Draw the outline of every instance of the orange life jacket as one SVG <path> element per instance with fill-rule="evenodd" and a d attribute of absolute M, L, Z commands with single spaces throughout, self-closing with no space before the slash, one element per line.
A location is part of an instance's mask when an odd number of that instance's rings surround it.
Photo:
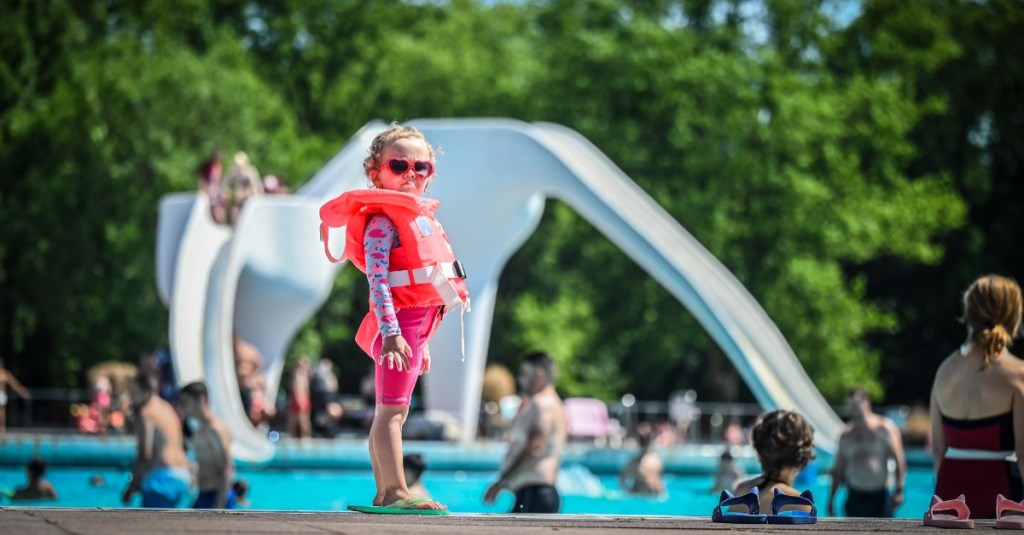
<path fill-rule="evenodd" d="M 389 259 L 389 281 L 396 310 L 409 307 L 446 305 L 446 312 L 461 306 L 468 310 L 469 300 L 464 273 L 440 224 L 434 215 L 440 203 L 436 200 L 424 199 L 412 194 L 388 190 L 366 189 L 349 191 L 326 203 L 320 208 L 321 236 L 329 260 L 336 262 L 346 259 L 363 272 L 367 272 L 363 239 L 366 226 L 371 216 L 378 213 L 384 213 L 396 225 L 400 246 L 392 248 Z M 365 316 L 356 336 L 356 341 L 371 357 L 373 343 L 380 332 L 375 314 L 371 311 Z M 341 258 L 334 258 L 328 246 L 328 228 L 346 226 L 346 244 Z"/>

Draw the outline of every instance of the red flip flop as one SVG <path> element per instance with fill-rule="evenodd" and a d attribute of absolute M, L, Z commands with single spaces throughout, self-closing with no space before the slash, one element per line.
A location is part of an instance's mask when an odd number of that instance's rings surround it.
<path fill-rule="evenodd" d="M 996 518 L 995 527 L 1001 529 L 1007 529 L 1024 530 L 1024 500 L 1017 502 L 1006 498 L 1000 494 L 996 497 Z"/>
<path fill-rule="evenodd" d="M 933 496 L 929 510 L 924 514 L 923 526 L 958 529 L 973 529 L 975 523 L 970 518 L 970 512 L 964 495 L 960 495 L 959 497 L 953 500 L 943 500 L 937 496 Z"/>

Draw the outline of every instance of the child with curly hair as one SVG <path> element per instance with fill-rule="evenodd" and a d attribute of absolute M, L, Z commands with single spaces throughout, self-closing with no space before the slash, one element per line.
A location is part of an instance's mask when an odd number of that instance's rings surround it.
<path fill-rule="evenodd" d="M 776 489 L 787 495 L 797 496 L 801 494 L 792 486 L 797 476 L 814 458 L 814 429 L 803 416 L 793 411 L 777 410 L 760 415 L 752 428 L 752 441 L 762 468 L 762 474 L 752 479 L 740 483 L 734 491 L 737 496 L 747 493 L 755 487 L 759 490 L 760 510 L 764 512 L 770 511 Z M 810 511 L 812 507 L 795 505 L 787 509 L 795 511 Z M 746 506 L 732 506 L 744 510 Z"/>

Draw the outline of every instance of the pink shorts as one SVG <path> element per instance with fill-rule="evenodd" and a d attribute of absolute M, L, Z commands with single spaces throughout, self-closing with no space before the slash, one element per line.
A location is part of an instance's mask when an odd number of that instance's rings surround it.
<path fill-rule="evenodd" d="M 428 307 L 416 307 L 401 309 L 396 313 L 402 335 L 413 351 L 409 370 L 389 369 L 386 362 L 375 366 L 376 403 L 380 405 L 395 406 L 408 406 L 422 367 L 422 357 L 429 341 L 440 322 L 441 316 L 441 306 L 432 306 Z M 373 346 L 373 353 L 375 361 L 379 358 L 383 343 L 383 337 L 377 337 Z"/>

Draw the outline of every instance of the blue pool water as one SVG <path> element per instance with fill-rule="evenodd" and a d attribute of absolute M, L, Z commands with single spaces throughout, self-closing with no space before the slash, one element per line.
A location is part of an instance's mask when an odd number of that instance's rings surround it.
<path fill-rule="evenodd" d="M 621 493 L 615 476 L 593 476 L 583 465 L 571 464 L 563 467 L 558 486 L 563 496 L 563 513 L 586 514 L 633 514 L 699 516 L 709 515 L 717 502 L 717 495 L 708 492 L 712 477 L 704 475 L 665 475 L 668 497 L 655 499 L 626 496 Z M 313 510 L 320 511 L 343 510 L 350 504 L 367 504 L 372 498 L 374 490 L 372 475 L 368 470 L 271 469 L 253 470 L 242 469 L 237 476 L 249 480 L 251 508 L 265 510 Z M 123 507 L 119 497 L 128 479 L 128 473 L 122 469 L 51 466 L 47 473 L 61 497 L 57 502 L 19 502 L 19 505 L 36 505 L 79 507 Z M 500 513 L 509 511 L 513 501 L 511 495 L 505 492 L 494 505 L 484 505 L 481 498 L 486 488 L 496 477 L 495 471 L 427 471 L 424 478 L 425 485 L 435 499 L 447 504 L 453 512 L 480 513 Z M 927 507 L 934 485 L 932 471 L 925 467 L 912 467 L 908 474 L 906 503 L 896 512 L 899 518 L 919 518 Z M 21 467 L 0 466 L 0 489 L 12 489 L 24 484 L 25 476 Z M 822 475 L 816 478 L 812 488 L 822 516 L 826 514 L 825 500 L 828 495 L 829 477 Z M 103 476 L 106 482 L 104 486 L 91 486 L 88 479 L 97 474 Z M 837 508 L 840 512 L 844 495 L 841 491 L 837 499 Z"/>

